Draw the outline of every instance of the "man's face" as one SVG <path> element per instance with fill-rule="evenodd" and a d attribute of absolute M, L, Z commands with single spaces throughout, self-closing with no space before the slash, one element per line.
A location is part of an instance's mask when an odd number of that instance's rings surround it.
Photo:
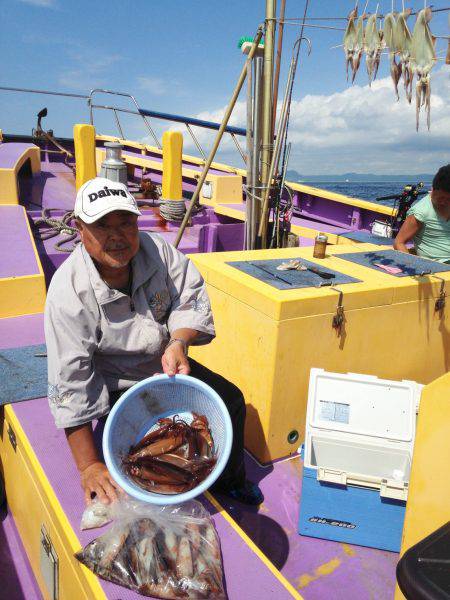
<path fill-rule="evenodd" d="M 437 213 L 443 218 L 448 220 L 450 217 L 450 193 L 442 190 L 438 190 L 432 189 L 431 196 L 432 203 Z"/>
<path fill-rule="evenodd" d="M 137 253 L 139 249 L 139 236 L 137 222 L 137 215 L 124 211 L 113 211 L 95 222 L 91 224 L 87 224 L 77 218 L 77 223 L 81 239 L 89 255 L 101 266 L 118 269 L 127 266 L 130 261 Z"/>

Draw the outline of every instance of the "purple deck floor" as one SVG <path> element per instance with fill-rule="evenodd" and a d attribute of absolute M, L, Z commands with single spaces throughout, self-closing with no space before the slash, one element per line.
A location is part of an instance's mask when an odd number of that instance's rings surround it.
<path fill-rule="evenodd" d="M 0 597 L 6 600 L 42 600 L 42 596 L 36 581 L 17 530 L 11 513 L 4 510 L 0 512 L 0 576 L 1 588 Z"/>
<path fill-rule="evenodd" d="M 220 497 L 220 501 L 234 519 L 306 600 L 381 600 L 393 598 L 395 586 L 395 570 L 399 555 L 395 553 L 302 536 L 297 533 L 301 488 L 302 461 L 299 457 L 277 462 L 267 467 L 262 467 L 247 453 L 246 460 L 247 474 L 252 481 L 258 482 L 265 496 L 265 502 L 256 510 Z"/>
<path fill-rule="evenodd" d="M 26 275 L 34 275 L 39 273 L 38 265 L 28 230 L 27 222 L 27 218 L 22 206 L 4 205 L 0 207 L 0 278 L 11 277 L 18 277 Z"/>
<path fill-rule="evenodd" d="M 48 406 L 47 398 L 43 398 L 14 404 L 14 410 L 70 522 L 80 541 L 84 545 L 99 535 L 99 531 L 79 531 L 79 524 L 84 505 L 82 490 L 78 483 L 78 475 L 65 438 L 64 432 L 55 428 Z M 273 575 L 256 554 L 246 546 L 241 538 L 212 506 L 208 506 L 212 514 L 221 541 L 227 589 L 230 600 L 240 600 L 244 597 L 248 600 L 270 599 L 283 600 L 292 596 Z M 43 342 L 43 315 L 29 315 L 29 316 L 0 320 L 0 349 L 15 345 L 27 345 Z M 121 600 L 136 600 L 142 596 L 110 583 L 101 581 L 102 586 L 108 598 L 116 599 L 119 593 Z"/>
<path fill-rule="evenodd" d="M 38 208 L 59 208 L 65 211 L 69 210 L 73 210 L 76 192 L 75 187 L 75 180 L 72 168 L 61 162 L 41 160 L 41 173 L 29 179 L 24 179 L 21 183 L 21 202 L 26 206 L 27 210 L 34 210 Z"/>

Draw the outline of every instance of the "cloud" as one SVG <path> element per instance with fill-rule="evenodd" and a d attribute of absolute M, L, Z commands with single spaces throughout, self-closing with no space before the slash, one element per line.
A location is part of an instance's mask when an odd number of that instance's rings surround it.
<path fill-rule="evenodd" d="M 20 2 L 44 8 L 56 8 L 56 4 L 55 0 L 19 0 Z"/>
<path fill-rule="evenodd" d="M 294 169 L 303 174 L 335 174 L 350 171 L 363 173 L 374 172 L 386 174 L 432 172 L 448 160 L 448 140 L 450 136 L 450 115 L 448 99 L 450 95 L 450 67 L 444 66 L 431 72 L 431 131 L 427 132 L 425 112 L 421 112 L 419 133 L 415 129 L 415 98 L 410 106 L 402 94 L 399 103 L 395 100 L 392 83 L 389 77 L 373 82 L 372 87 L 356 85 L 330 95 L 307 95 L 300 100 L 293 100 L 291 107 L 289 136 L 292 146 L 289 168 Z M 221 149 L 221 158 L 240 166 L 241 162 L 228 135 Z M 246 127 L 246 108 L 244 102 L 238 102 L 229 124 Z M 224 107 L 213 111 L 198 113 L 197 118 L 220 122 L 225 111 Z M 201 143 L 210 144 L 214 136 L 197 128 L 196 133 Z M 185 135 L 185 147 L 188 152 L 194 145 Z"/>
<path fill-rule="evenodd" d="M 137 78 L 138 86 L 141 90 L 144 90 L 148 92 L 152 95 L 159 96 L 166 94 L 168 92 L 168 88 L 167 84 L 163 79 L 154 77 L 141 76 Z"/>
<path fill-rule="evenodd" d="M 69 52 L 74 66 L 68 68 L 59 76 L 58 81 L 61 86 L 73 90 L 88 92 L 95 87 L 100 87 L 107 84 L 106 76 L 111 66 L 122 60 L 120 55 L 109 54 L 104 56 L 98 56 L 94 57 L 90 54 L 82 50 L 72 51 Z"/>

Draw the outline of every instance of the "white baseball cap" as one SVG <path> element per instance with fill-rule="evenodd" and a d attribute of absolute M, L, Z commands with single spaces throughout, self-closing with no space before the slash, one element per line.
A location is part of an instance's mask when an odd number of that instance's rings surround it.
<path fill-rule="evenodd" d="M 77 193 L 74 210 L 74 215 L 87 224 L 91 224 L 107 214 L 118 210 L 130 212 L 137 215 L 141 215 L 135 199 L 129 192 L 124 184 L 100 177 L 97 177 L 88 181 L 81 186 Z"/>

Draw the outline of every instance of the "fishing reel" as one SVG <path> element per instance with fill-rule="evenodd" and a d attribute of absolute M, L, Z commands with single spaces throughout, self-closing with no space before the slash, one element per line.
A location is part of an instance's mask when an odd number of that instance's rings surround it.
<path fill-rule="evenodd" d="M 405 185 L 401 193 L 399 194 L 390 195 L 376 198 L 376 201 L 389 200 L 395 200 L 393 209 L 397 211 L 395 215 L 391 217 L 389 224 L 392 230 L 392 237 L 395 237 L 406 219 L 407 213 L 415 201 L 421 196 L 425 195 L 429 192 L 421 189 L 425 186 L 423 181 L 418 183 Z"/>

